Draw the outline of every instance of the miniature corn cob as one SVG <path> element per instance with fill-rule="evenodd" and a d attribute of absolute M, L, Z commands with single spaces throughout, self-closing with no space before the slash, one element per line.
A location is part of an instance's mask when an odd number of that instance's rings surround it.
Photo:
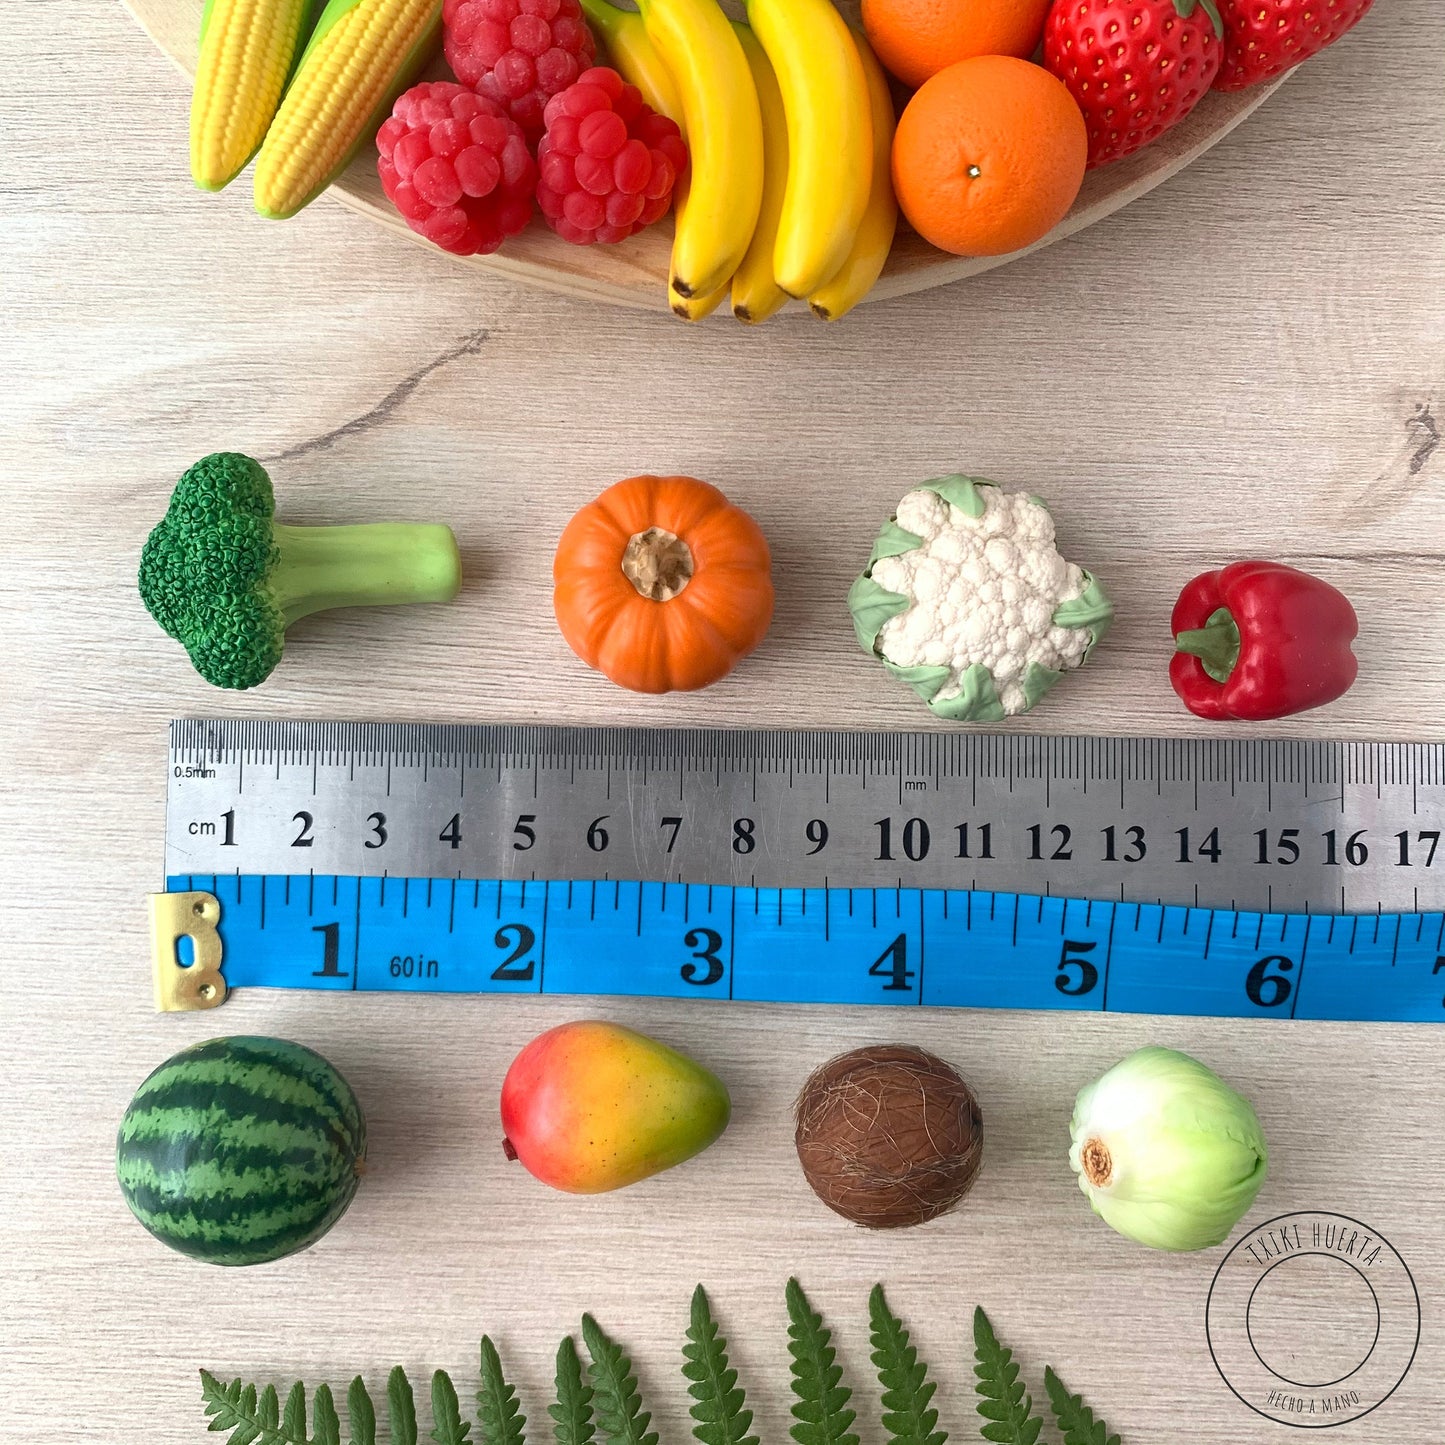
<path fill-rule="evenodd" d="M 255 209 L 270 218 L 288 218 L 314 199 L 347 165 L 361 145 L 370 140 L 396 98 L 428 60 L 439 34 L 442 0 L 329 0 L 261 146 L 255 171 Z"/>
<path fill-rule="evenodd" d="M 281 99 L 286 83 L 310 35 L 316 16 L 316 0 L 207 0 L 202 19 L 199 56 L 190 115 L 190 164 L 196 186 L 211 191 L 222 189 L 243 169 L 260 146 Z"/>

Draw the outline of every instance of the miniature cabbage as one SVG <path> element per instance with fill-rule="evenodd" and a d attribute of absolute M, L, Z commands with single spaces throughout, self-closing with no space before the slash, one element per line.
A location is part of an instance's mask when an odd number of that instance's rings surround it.
<path fill-rule="evenodd" d="M 1266 1144 L 1253 1106 L 1206 1067 L 1186 1054 L 1150 1046 L 1131 1054 L 1078 1094 L 1072 1120 L 1070 1162 L 1095 1212 L 1120 1234 L 1154 1248 L 1178 1251 L 1198 1250 L 1221 1244 L 1254 1202 L 1268 1172 Z"/>

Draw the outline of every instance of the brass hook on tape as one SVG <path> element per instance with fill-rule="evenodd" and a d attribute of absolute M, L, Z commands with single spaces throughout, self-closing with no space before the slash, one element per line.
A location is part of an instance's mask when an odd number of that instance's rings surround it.
<path fill-rule="evenodd" d="M 228 989 L 221 971 L 224 950 L 217 928 L 222 911 L 216 897 L 206 892 L 178 892 L 149 895 L 149 908 L 155 1008 L 159 1011 L 194 1011 L 212 1008 L 223 1002 Z M 182 962 L 177 947 L 182 938 L 190 938 L 194 957 L 189 965 Z"/>

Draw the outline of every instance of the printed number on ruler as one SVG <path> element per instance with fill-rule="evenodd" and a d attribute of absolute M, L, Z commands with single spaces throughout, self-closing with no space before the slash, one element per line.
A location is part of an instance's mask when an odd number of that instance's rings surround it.
<path fill-rule="evenodd" d="M 852 850 L 865 843 L 874 862 L 909 865 L 925 862 L 935 855 L 935 830 L 947 837 L 945 857 L 966 862 L 998 861 L 1072 863 L 1078 853 L 1103 864 L 1134 864 L 1144 862 L 1151 847 L 1162 848 L 1171 862 L 1189 867 L 1219 865 L 1229 851 L 1253 866 L 1287 868 L 1301 864 L 1332 868 L 1358 868 L 1370 861 L 1372 849 L 1381 849 L 1391 867 L 1431 869 L 1444 860 L 1441 829 L 1403 830 L 1378 838 L 1367 829 L 1328 828 L 1307 834 L 1299 827 L 1261 828 L 1231 836 L 1224 824 L 1171 829 L 1167 840 L 1152 839 L 1142 824 L 1107 825 L 1084 833 L 1065 823 L 1021 823 L 1009 826 L 994 820 L 932 824 L 922 816 L 889 816 L 875 820 L 866 839 L 848 837 Z M 606 854 L 620 826 L 613 814 L 601 814 L 582 825 L 569 818 L 543 819 L 537 812 L 519 812 L 504 834 L 513 853 L 529 853 L 549 829 L 571 829 L 592 854 Z M 782 849 L 802 858 L 816 858 L 840 842 L 838 823 L 821 816 L 802 821 L 795 837 L 778 840 Z M 433 838 L 402 835 L 410 850 L 434 852 L 439 868 L 462 845 L 472 824 L 456 809 L 438 827 Z M 286 836 L 253 840 L 266 847 L 314 848 L 319 816 L 299 809 L 280 825 Z M 214 819 L 191 819 L 188 834 L 226 848 L 241 846 L 235 806 Z M 718 822 L 734 855 L 746 858 L 760 843 L 759 822 L 748 815 Z M 650 849 L 661 860 L 675 854 L 684 823 L 681 815 L 661 813 L 654 819 Z M 393 843 L 394 825 L 379 808 L 367 814 L 354 841 L 371 852 Z M 627 840 L 630 852 L 649 852 L 646 820 L 633 819 Z M 256 829 L 275 827 L 275 818 L 259 808 Z M 337 826 L 332 820 L 322 819 L 322 828 Z"/>

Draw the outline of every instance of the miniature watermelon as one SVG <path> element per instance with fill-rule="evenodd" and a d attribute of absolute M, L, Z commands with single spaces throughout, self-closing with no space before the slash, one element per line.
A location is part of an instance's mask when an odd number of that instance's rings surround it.
<path fill-rule="evenodd" d="M 117 1139 L 117 1174 L 126 1202 L 143 1226 L 164 1243 L 185 1254 L 219 1265 L 248 1265 L 277 1259 L 313 1244 L 337 1221 L 354 1197 L 365 1154 L 365 1121 L 349 1084 L 324 1057 L 298 1044 L 269 1037 L 216 1038 L 179 1052 L 153 1072 L 138 1089 L 124 1115 Z"/>

